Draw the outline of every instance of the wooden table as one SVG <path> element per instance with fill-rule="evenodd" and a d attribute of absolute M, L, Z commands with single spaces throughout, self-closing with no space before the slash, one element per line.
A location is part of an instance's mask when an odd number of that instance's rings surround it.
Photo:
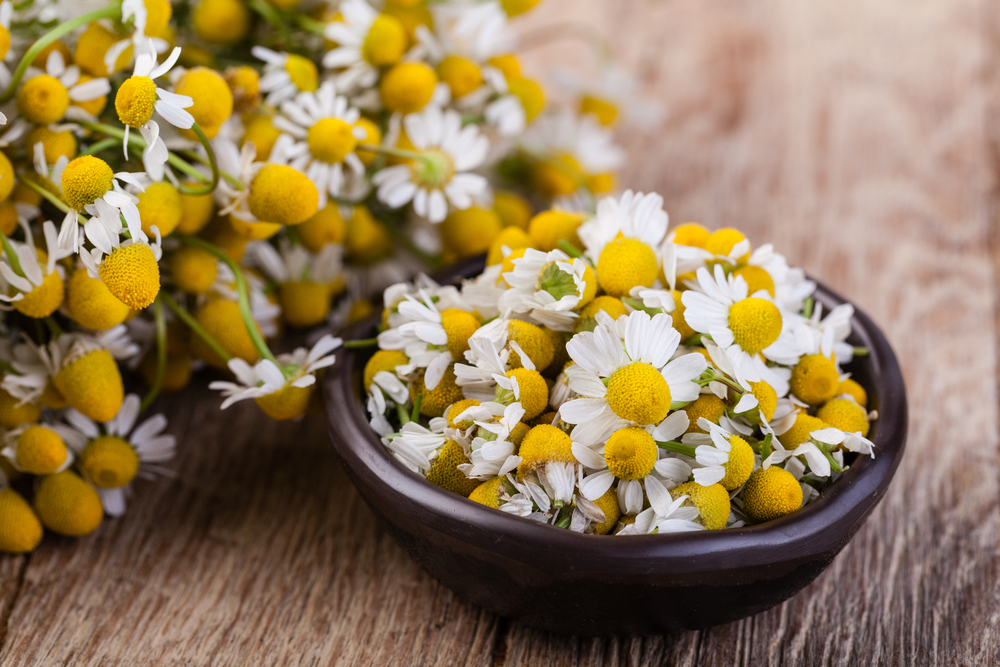
<path fill-rule="evenodd" d="M 219 414 L 217 397 L 202 389 L 160 401 L 180 442 L 176 479 L 138 485 L 127 515 L 81 541 L 48 536 L 32 556 L 0 558 L 0 664 L 394 665 L 999 664 L 1000 577 L 997 434 L 997 90 L 997 4 L 979 0 L 604 0 L 546 0 L 529 25 L 575 20 L 593 26 L 668 111 L 663 127 L 652 136 L 628 132 L 631 161 L 623 183 L 664 194 L 673 220 L 742 227 L 756 243 L 771 241 L 793 261 L 853 300 L 883 326 L 901 359 L 909 389 L 912 420 L 908 453 L 886 498 L 830 568 L 803 592 L 779 608 L 728 626 L 670 637 L 599 640 L 548 635 L 511 623 L 461 601 L 418 569 L 379 527 L 334 461 L 321 417 L 292 425 L 271 423 L 248 404 Z M 524 68 L 538 73 L 583 53 L 572 40 L 537 45 Z"/>

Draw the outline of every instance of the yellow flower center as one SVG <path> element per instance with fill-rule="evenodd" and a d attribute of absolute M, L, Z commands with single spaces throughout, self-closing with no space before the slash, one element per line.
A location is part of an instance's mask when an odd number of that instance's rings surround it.
<path fill-rule="evenodd" d="M 582 250 L 583 246 L 577 234 L 577 229 L 584 220 L 583 214 L 554 209 L 540 213 L 531 218 L 528 227 L 528 233 L 533 242 L 534 247 L 544 252 L 549 252 L 559 247 L 559 242 L 565 240 L 578 249 Z"/>
<path fill-rule="evenodd" d="M 87 28 L 78 38 L 73 60 L 82 70 L 95 77 L 106 77 L 123 69 L 131 60 L 133 53 L 133 48 L 130 44 L 115 62 L 113 70 L 109 72 L 105 62 L 105 56 L 112 46 L 124 38 L 123 36 L 109 30 L 97 22 L 89 23 Z M 37 66 L 44 67 L 44 61 Z"/>
<path fill-rule="evenodd" d="M 505 479 L 502 477 L 493 477 L 490 480 L 483 482 L 476 487 L 468 497 L 472 501 L 494 509 L 498 509 L 500 504 L 500 495 L 504 488 L 504 483 Z"/>
<path fill-rule="evenodd" d="M 319 86 L 319 80 L 318 71 L 314 63 L 305 57 L 294 54 L 289 54 L 284 68 L 288 74 L 292 83 L 301 91 L 308 92 L 314 92 Z"/>
<path fill-rule="evenodd" d="M 464 450 L 456 441 L 448 439 L 441 448 L 426 475 L 428 481 L 441 488 L 465 497 L 469 496 L 480 484 L 479 480 L 467 478 L 456 466 L 469 463 Z"/>
<path fill-rule="evenodd" d="M 758 410 L 763 413 L 765 420 L 769 420 L 773 417 L 777 404 L 777 396 L 776 392 L 766 381 L 750 382 L 754 397 L 758 400 Z"/>
<path fill-rule="evenodd" d="M 474 423 L 473 419 L 468 419 L 458 423 L 454 420 L 466 410 L 471 407 L 480 406 L 480 401 L 473 399 L 465 399 L 452 404 L 445 412 L 444 416 L 447 420 L 449 427 L 454 428 L 469 429 Z"/>
<path fill-rule="evenodd" d="M 175 231 L 184 234 L 194 234 L 200 232 L 211 220 L 215 211 L 215 206 L 211 194 L 203 195 L 190 195 L 181 193 L 182 211 L 181 220 Z"/>
<path fill-rule="evenodd" d="M 689 420 L 689 425 L 685 433 L 706 433 L 697 423 L 699 418 L 704 418 L 714 424 L 718 424 L 720 419 L 726 412 L 727 407 L 724 401 L 714 394 L 702 394 L 694 401 L 682 409 L 687 413 Z"/>
<path fill-rule="evenodd" d="M 120 371 L 115 360 L 108 351 L 103 349 L 89 352 L 61 368 L 52 381 L 55 387 L 65 398 L 73 408 L 97 422 L 106 422 L 112 419 L 120 409 L 125 395 Z"/>
<path fill-rule="evenodd" d="M 448 85 L 454 98 L 459 98 L 479 88 L 483 83 L 482 75 L 477 65 L 467 58 L 455 55 L 447 57 L 438 64 L 437 71 L 442 81 Z"/>
<path fill-rule="evenodd" d="M 207 292 L 216 280 L 218 268 L 218 262 L 215 256 L 202 249 L 190 246 L 184 246 L 172 254 L 169 259 L 169 265 L 173 282 L 183 291 L 192 294 L 201 294 Z"/>
<path fill-rule="evenodd" d="M 837 392 L 838 395 L 845 394 L 852 396 L 859 405 L 863 407 L 867 407 L 868 399 L 866 390 L 857 382 L 851 378 L 847 378 L 841 382 Z"/>
<path fill-rule="evenodd" d="M 602 194 L 610 192 L 615 188 L 616 180 L 616 175 L 610 171 L 605 173 L 594 174 L 586 176 L 584 182 L 587 188 L 594 194 Z"/>
<path fill-rule="evenodd" d="M 521 76 L 521 68 L 516 56 L 511 53 L 492 57 L 488 61 L 488 63 L 499 70 L 508 80 Z"/>
<path fill-rule="evenodd" d="M 4 201 L 13 192 L 15 185 L 14 171 L 11 162 L 6 156 L 0 153 L 0 194 Z M 14 223 L 11 227 L 11 233 L 17 224 L 17 210 L 10 201 L 10 207 L 7 211 L 8 218 Z M 31 190 L 26 186 L 19 184 L 18 188 L 19 192 L 27 190 L 40 203 L 41 196 Z M 50 181 L 46 178 L 38 177 L 35 182 L 43 181 L 47 185 L 47 189 L 54 190 Z M 18 201 L 23 201 L 19 196 Z"/>
<path fill-rule="evenodd" d="M 195 313 L 195 319 L 226 352 L 251 364 L 256 363 L 259 357 L 241 317 L 237 302 L 219 298 L 209 301 L 201 306 Z M 207 363 L 217 367 L 225 367 L 226 365 L 217 354 L 205 345 L 200 337 L 194 336 L 192 340 L 192 352 Z"/>
<path fill-rule="evenodd" d="M 408 359 L 402 351 L 398 350 L 379 350 L 369 359 L 365 366 L 363 374 L 363 386 L 366 391 L 370 388 L 374 381 L 374 376 L 379 372 L 384 371 L 393 373 L 396 366 L 403 365 L 408 363 Z"/>
<path fill-rule="evenodd" d="M 569 435 L 558 428 L 547 424 L 543 424 L 531 428 L 522 441 L 517 454 L 523 459 L 517 469 L 519 479 L 523 479 L 526 475 L 537 467 L 548 462 L 559 461 L 572 463 L 576 461 L 572 451 L 572 441 Z"/>
<path fill-rule="evenodd" d="M 339 205 L 332 201 L 306 221 L 297 226 L 296 230 L 304 246 L 311 252 L 317 253 L 328 243 L 344 244 L 346 232 L 346 223 L 339 211 Z"/>
<path fill-rule="evenodd" d="M 765 290 L 773 297 L 775 293 L 774 283 L 767 271 L 760 267 L 748 265 L 738 268 L 733 275 L 742 276 L 748 285 L 748 294 L 753 294 L 760 290 Z"/>
<path fill-rule="evenodd" d="M 792 474 L 776 466 L 771 466 L 766 469 L 759 469 L 750 476 L 741 494 L 746 515 L 757 523 L 776 519 L 796 511 L 801 507 L 803 496 L 801 486 Z"/>
<path fill-rule="evenodd" d="M 541 328 L 533 324 L 517 320 L 511 320 L 508 325 L 508 340 L 517 343 L 535 366 L 538 373 L 546 370 L 552 362 L 555 352 L 552 340 Z M 509 359 L 510 366 L 516 368 L 524 365 L 518 353 L 512 350 Z"/>
<path fill-rule="evenodd" d="M 744 241 L 746 237 L 740 231 L 730 228 L 723 228 L 711 234 L 705 242 L 705 249 L 714 255 L 728 255 L 737 243 Z M 749 251 L 738 259 L 736 264 L 744 264 L 749 257 Z"/>
<path fill-rule="evenodd" d="M 420 413 L 428 417 L 441 417 L 447 407 L 464 398 L 461 388 L 456 385 L 456 379 L 452 365 L 450 365 L 434 390 L 427 390 L 422 373 L 417 381 L 410 384 L 410 391 L 411 399 L 415 402 L 418 396 L 421 397 Z"/>
<path fill-rule="evenodd" d="M 130 245 L 119 247 L 106 257 L 99 268 L 100 277 L 114 296 L 127 305 L 136 310 L 140 310 L 152 304 L 160 288 L 159 268 L 154 254 L 150 246 L 140 243 L 135 243 Z"/>
<path fill-rule="evenodd" d="M 72 101 L 72 105 L 81 109 L 94 116 L 98 116 L 105 110 L 107 103 L 107 95 L 102 95 L 91 100 L 85 101 Z M 81 74 L 77 84 L 86 83 L 96 78 L 88 74 Z M 133 47 L 129 46 L 127 51 L 131 51 Z"/>
<path fill-rule="evenodd" d="M 803 412 L 799 412 L 796 416 L 794 424 L 784 433 L 777 438 L 785 449 L 793 449 L 810 439 L 810 434 L 814 431 L 828 427 L 828 425 L 820 419 Z"/>
<path fill-rule="evenodd" d="M 363 204 L 355 207 L 353 216 L 346 228 L 344 243 L 347 257 L 353 262 L 363 264 L 373 263 L 385 258 L 392 252 L 393 241 L 389 231 L 385 224 L 375 219 L 368 208 Z"/>
<path fill-rule="evenodd" d="M 839 374 L 833 361 L 819 354 L 801 356 L 798 363 L 793 369 L 790 381 L 790 387 L 793 394 L 802 401 L 810 405 L 819 405 L 836 396 L 840 383 Z"/>
<path fill-rule="evenodd" d="M 41 415 L 41 407 L 38 403 L 27 402 L 21 403 L 21 401 L 4 390 L 0 388 L 0 426 L 7 428 L 13 428 L 21 424 L 37 422 Z"/>
<path fill-rule="evenodd" d="M 140 193 L 137 205 L 141 218 L 142 230 L 149 235 L 153 235 L 152 229 L 155 225 L 163 237 L 169 236 L 178 226 L 182 218 L 184 205 L 180 193 L 176 187 L 169 182 L 163 181 L 147 186 L 145 192 Z"/>
<path fill-rule="evenodd" d="M 97 157 L 86 155 L 77 158 L 69 162 L 63 172 L 61 179 L 63 195 L 70 207 L 76 210 L 81 210 L 87 205 L 106 194 L 112 187 L 113 171 L 107 163 Z"/>
<path fill-rule="evenodd" d="M 26 293 L 22 299 L 12 302 L 12 307 L 31 318 L 43 318 L 52 314 L 62 303 L 64 299 L 64 283 L 60 275 L 56 271 L 44 277 L 42 284 L 36 287 L 30 292 Z"/>
<path fill-rule="evenodd" d="M 196 67 L 187 71 L 178 79 L 174 89 L 175 94 L 190 96 L 194 104 L 186 109 L 193 117 L 209 139 L 214 138 L 222 125 L 233 112 L 233 98 L 231 90 L 224 79 L 218 72 L 206 67 Z M 192 130 L 181 130 L 182 134 L 192 139 L 196 137 Z"/>
<path fill-rule="evenodd" d="M 279 285 L 279 300 L 284 321 L 294 327 L 305 328 L 317 325 L 325 321 L 329 313 L 332 293 L 332 286 L 328 284 L 322 284 L 306 281 L 290 281 Z"/>
<path fill-rule="evenodd" d="M 540 0 L 501 0 L 501 5 L 508 16 L 515 16 L 526 12 L 533 8 L 538 4 Z"/>
<path fill-rule="evenodd" d="M 382 141 L 382 133 L 378 125 L 373 121 L 362 116 L 355 124 L 355 127 L 364 130 L 365 135 L 359 142 L 370 145 L 380 145 Z M 361 160 L 365 165 L 369 165 L 374 161 L 377 156 L 376 152 L 364 150 L 358 150 L 356 153 Z"/>
<path fill-rule="evenodd" d="M 244 115 L 245 132 L 241 142 L 241 147 L 247 143 L 252 143 L 256 149 L 256 159 L 260 161 L 267 161 L 276 140 L 281 135 L 281 131 L 274 127 L 272 120 L 272 116 L 264 114 Z"/>
<path fill-rule="evenodd" d="M 361 51 L 363 58 L 370 64 L 376 67 L 387 67 L 399 62 L 403 55 L 407 46 L 407 35 L 404 26 L 397 18 L 382 13 L 374 21 L 363 43 Z"/>
<path fill-rule="evenodd" d="M 627 310 L 621 300 L 617 298 L 605 295 L 601 295 L 596 297 L 588 304 L 580 310 L 580 320 L 594 319 L 598 311 L 602 311 L 608 314 L 613 320 L 617 320 L 621 316 L 627 315 Z"/>
<path fill-rule="evenodd" d="M 769 301 L 754 297 L 749 297 L 733 304 L 729 311 L 729 325 L 736 343 L 746 352 L 752 355 L 758 354 L 776 341 L 781 333 L 782 321 L 781 313 L 775 305 Z"/>
<path fill-rule="evenodd" d="M 585 176 L 577 161 L 571 156 L 567 154 L 553 156 L 546 160 L 536 161 L 532 164 L 531 175 L 531 185 L 542 195 L 549 198 L 571 195 L 583 185 Z"/>
<path fill-rule="evenodd" d="M 452 211 L 440 225 L 439 229 L 443 243 L 447 249 L 459 257 L 470 257 L 487 251 L 495 238 L 501 232 L 502 224 L 498 215 L 493 210 L 471 205 L 468 209 Z"/>
<path fill-rule="evenodd" d="M 438 81 L 438 76 L 427 64 L 415 62 L 405 62 L 394 65 L 383 77 L 379 85 L 380 94 L 384 105 L 389 111 L 406 114 L 414 113 L 423 109 L 432 97 L 434 88 Z"/>
<path fill-rule="evenodd" d="M 50 429 L 40 426 L 30 426 L 18 437 L 17 450 L 17 462 L 21 469 L 31 474 L 40 475 L 52 474 L 65 463 L 68 454 L 66 447 L 59 435 Z"/>
<path fill-rule="evenodd" d="M 209 44 L 230 45 L 235 44 L 243 40 L 246 36 L 251 26 L 252 16 L 250 10 L 246 4 L 240 0 L 203 0 L 195 6 L 192 15 L 192 24 L 199 37 Z"/>
<path fill-rule="evenodd" d="M 487 265 L 490 266 L 500 264 L 504 261 L 503 250 L 504 245 L 511 250 L 523 249 L 531 247 L 531 241 L 525 231 L 519 227 L 514 226 L 502 227 L 500 232 L 494 237 L 490 244 L 487 254 Z"/>
<path fill-rule="evenodd" d="M 613 530 L 621 517 L 621 512 L 616 489 L 610 488 L 603 495 L 593 502 L 603 511 L 605 518 L 603 522 L 592 524 L 593 533 L 600 535 L 607 534 Z"/>
<path fill-rule="evenodd" d="M 66 304 L 71 318 L 84 327 L 95 330 L 104 330 L 122 323 L 130 312 L 130 308 L 112 295 L 103 281 L 90 277 L 83 267 L 73 273 L 66 284 Z"/>
<path fill-rule="evenodd" d="M 673 243 L 687 246 L 704 248 L 711 234 L 705 227 L 697 223 L 685 223 L 674 228 L 674 236 Z"/>
<path fill-rule="evenodd" d="M 155 83 L 147 76 L 132 76 L 124 81 L 117 92 L 115 100 L 115 107 L 119 118 L 121 122 L 133 128 L 143 127 L 152 117 L 157 96 Z"/>
<path fill-rule="evenodd" d="M 728 491 L 735 490 L 745 483 L 754 469 L 755 463 L 754 452 L 748 443 L 741 437 L 734 435 L 729 438 L 731 448 L 728 461 L 724 466 L 726 473 L 724 477 L 719 483 Z"/>
<path fill-rule="evenodd" d="M 729 494 L 721 484 L 715 484 L 706 487 L 693 482 L 688 482 L 672 489 L 671 494 L 675 499 L 683 495 L 688 495 L 685 505 L 692 506 L 698 509 L 702 524 L 707 530 L 716 530 L 724 528 L 728 520 L 731 508 Z"/>
<path fill-rule="evenodd" d="M 59 80 L 49 75 L 41 75 L 25 81 L 17 96 L 17 108 L 20 114 L 29 122 L 36 125 L 47 125 L 56 122 L 62 118 L 69 106 L 70 102 L 68 92 Z"/>
<path fill-rule="evenodd" d="M 0 489 L 0 552 L 9 553 L 26 553 L 35 549 L 41 540 L 43 531 L 40 521 L 26 500 L 13 489 Z"/>
<path fill-rule="evenodd" d="M 33 155 L 34 147 L 41 142 L 47 164 L 54 164 L 60 157 L 64 156 L 68 159 L 73 159 L 77 152 L 77 143 L 73 133 L 67 130 L 56 132 L 46 127 L 36 127 L 27 133 L 25 141 L 31 155 Z"/>
<path fill-rule="evenodd" d="M 519 393 L 518 400 L 525 411 L 524 420 L 530 420 L 542 413 L 548 405 L 549 397 L 548 385 L 539 372 L 523 368 L 517 368 L 508 372 L 507 376 L 517 381 Z"/>
<path fill-rule="evenodd" d="M 224 77 L 231 90 L 234 101 L 234 111 L 241 113 L 254 110 L 259 105 L 260 99 L 259 81 L 260 77 L 256 70 L 248 66 L 234 66 L 226 69 Z"/>
<path fill-rule="evenodd" d="M 447 335 L 447 346 L 455 361 L 464 361 L 464 352 L 469 349 L 469 339 L 478 329 L 480 325 L 479 320 L 471 313 L 454 308 L 441 311 L 442 325 Z"/>
<path fill-rule="evenodd" d="M 307 410 L 314 386 L 304 387 L 295 387 L 289 384 L 277 392 L 254 399 L 263 412 L 273 419 L 280 421 L 294 419 L 303 415 Z"/>
<path fill-rule="evenodd" d="M 627 296 L 632 288 L 637 286 L 650 287 L 656 280 L 659 270 L 659 263 L 655 252 L 647 244 L 635 239 L 620 237 L 608 243 L 602 251 L 597 264 L 597 275 L 601 288 L 611 296 L 620 297 Z"/>
<path fill-rule="evenodd" d="M 43 525 L 54 532 L 65 535 L 78 537 L 91 533 L 99 526 L 103 518 L 103 508 L 97 492 L 75 473 L 67 470 L 56 474 L 43 477 L 38 485 L 34 499 L 34 507 Z"/>
<path fill-rule="evenodd" d="M 101 488 L 118 488 L 124 486 L 134 479 L 139 469 L 140 460 L 133 447 L 122 438 L 111 435 L 104 435 L 90 441 L 80 455 L 80 467 L 93 484 Z"/>
<path fill-rule="evenodd" d="M 530 122 L 536 118 L 545 107 L 546 100 L 544 91 L 540 85 L 534 80 L 525 77 L 517 76 L 518 77 L 508 78 L 508 85 L 510 93 L 516 96 L 520 101 L 525 110 L 526 117 L 526 121 Z"/>
<path fill-rule="evenodd" d="M 580 110 L 582 114 L 593 114 L 602 125 L 609 126 L 613 124 L 617 117 L 618 111 L 617 107 L 609 101 L 592 96 L 586 95 L 580 100 Z"/>
<path fill-rule="evenodd" d="M 661 373 L 648 363 L 640 362 L 633 362 L 619 369 L 612 374 L 607 384 L 607 399 L 612 411 L 622 419 L 644 425 L 660 423 L 669 413 L 671 402 L 671 395 L 669 387 Z"/>
<path fill-rule="evenodd" d="M 5 58 L 10 46 L 10 33 L 8 29 L 0 25 L 0 60 Z"/>
<path fill-rule="evenodd" d="M 635 481 L 643 479 L 653 468 L 658 456 L 658 449 L 651 435 L 642 428 L 628 427 L 616 431 L 608 440 L 605 446 L 604 456 L 610 472 L 620 479 L 628 481 Z"/>
<path fill-rule="evenodd" d="M 294 225 L 304 222 L 317 212 L 319 195 L 316 187 L 306 175 L 286 165 L 266 164 L 256 175 L 250 185 L 249 206 L 251 211 L 259 220 L 284 225 Z"/>
<path fill-rule="evenodd" d="M 143 4 L 147 11 L 146 28 L 146 34 L 152 36 L 162 36 L 163 31 L 166 29 L 172 15 L 172 6 L 168 0 L 144 0 Z"/>
<path fill-rule="evenodd" d="M 817 412 L 817 417 L 830 425 L 847 433 L 861 432 L 862 437 L 867 437 L 870 427 L 866 410 L 858 404 L 855 400 L 847 398 L 836 398 L 825 403 Z"/>
<path fill-rule="evenodd" d="M 333 164 L 342 162 L 347 155 L 353 151 L 358 143 L 352 132 L 352 126 L 337 118 L 327 118 L 317 122 L 308 130 L 307 141 L 310 151 L 315 158 L 323 162 Z"/>

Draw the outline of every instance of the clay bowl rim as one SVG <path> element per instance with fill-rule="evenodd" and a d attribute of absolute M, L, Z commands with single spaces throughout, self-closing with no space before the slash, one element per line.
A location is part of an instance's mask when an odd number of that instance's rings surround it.
<path fill-rule="evenodd" d="M 816 556 L 841 548 L 885 493 L 904 452 L 907 424 L 905 387 L 896 357 L 880 329 L 855 305 L 852 342 L 869 348 L 868 358 L 860 363 L 869 365 L 869 407 L 877 407 L 880 416 L 873 427 L 876 458 L 860 457 L 817 501 L 793 514 L 771 522 L 740 528 L 675 534 L 631 536 L 626 539 L 576 533 L 494 510 L 435 486 L 394 459 L 370 428 L 363 399 L 354 392 L 354 362 L 368 350 L 344 350 L 337 352 L 337 362 L 326 377 L 327 412 L 335 449 L 351 473 L 361 477 L 415 523 L 522 564 L 574 571 L 577 576 L 614 573 L 619 576 L 652 576 L 656 571 L 676 575 L 751 567 L 766 578 L 767 566 Z M 435 277 L 442 284 L 476 274 L 483 266 L 482 256 L 445 269 Z M 343 330 L 343 340 L 370 337 L 380 316 L 374 315 Z M 828 308 L 847 301 L 817 281 L 817 299 Z M 346 405 L 346 411 L 333 408 Z"/>

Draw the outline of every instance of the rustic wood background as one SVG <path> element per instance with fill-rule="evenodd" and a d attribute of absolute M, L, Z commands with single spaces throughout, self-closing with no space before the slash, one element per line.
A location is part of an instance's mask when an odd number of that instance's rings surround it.
<path fill-rule="evenodd" d="M 176 481 L 141 483 L 127 515 L 81 541 L 49 536 L 32 556 L 0 558 L 0 665 L 244 664 L 336 665 L 967 665 L 1000 663 L 1000 576 L 997 432 L 997 105 L 1000 22 L 995 3 L 979 0 L 545 0 L 528 26 L 574 21 L 594 28 L 562 27 L 566 40 L 535 45 L 525 69 L 535 72 L 588 56 L 572 35 L 600 34 L 668 112 L 654 136 L 629 133 L 630 162 L 623 183 L 664 194 L 673 220 L 741 227 L 756 241 L 773 240 L 789 257 L 869 312 L 885 329 L 902 362 L 912 404 L 909 451 L 885 500 L 826 573 L 794 599 L 766 613 L 728 626 L 670 637 L 599 640 L 548 635 L 499 619 L 456 598 L 414 566 L 378 526 L 333 458 L 321 417 L 290 426 L 271 423 L 250 404 L 219 414 L 218 398 L 203 390 L 161 401 L 180 442 Z"/>

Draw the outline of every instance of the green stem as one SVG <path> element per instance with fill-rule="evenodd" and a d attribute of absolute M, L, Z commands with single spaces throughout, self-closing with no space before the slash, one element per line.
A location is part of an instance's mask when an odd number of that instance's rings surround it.
<path fill-rule="evenodd" d="M 209 183 L 211 179 L 206 176 L 172 152 L 168 151 L 168 163 L 179 171 L 204 183 Z M 93 131 L 102 133 L 123 140 L 125 136 L 125 130 L 103 123 L 81 120 L 76 123 Z M 149 146 L 138 132 L 129 132 L 129 143 L 143 149 Z"/>
<path fill-rule="evenodd" d="M 593 268 L 593 265 L 589 258 L 584 255 L 584 253 L 565 239 L 561 239 L 558 243 L 558 248 L 571 257 L 580 259 L 584 261 Z"/>
<path fill-rule="evenodd" d="M 355 150 L 364 150 L 406 159 L 417 159 L 415 160 L 427 159 L 423 153 L 417 151 L 367 144 L 358 144 Z"/>
<path fill-rule="evenodd" d="M 320 35 L 324 35 L 325 31 L 325 23 L 299 13 L 295 12 L 293 16 L 300 27 L 309 32 Z"/>
<path fill-rule="evenodd" d="M 26 185 L 37 193 L 64 213 L 68 213 L 72 210 L 66 203 L 62 201 L 53 193 L 41 186 L 35 183 L 31 179 L 21 178 L 20 182 Z M 84 223 L 89 219 L 77 211 L 77 218 L 79 223 Z"/>
<path fill-rule="evenodd" d="M 351 340 L 345 342 L 344 347 L 348 349 L 365 349 L 377 345 L 377 337 L 372 338 Z"/>
<path fill-rule="evenodd" d="M 811 296 L 805 299 L 803 306 L 803 316 L 808 319 L 811 318 L 814 308 L 814 298 Z"/>
<path fill-rule="evenodd" d="M 159 297 L 154 301 L 154 311 L 156 331 L 157 353 L 157 371 L 153 384 L 141 403 L 140 408 L 141 412 L 146 410 L 156 398 L 161 390 L 166 368 L 167 358 L 167 330 L 162 301 Z"/>
<path fill-rule="evenodd" d="M 405 405 L 397 403 L 396 406 L 397 411 L 400 421 L 400 426 L 404 425 L 409 422 L 414 420 L 410 420 L 410 415 L 406 409 Z"/>
<path fill-rule="evenodd" d="M 206 135 L 197 123 L 191 127 L 206 151 L 209 163 L 212 173 L 211 181 L 200 188 L 190 188 L 182 185 L 179 191 L 183 194 L 197 196 L 211 194 L 218 185 L 220 174 L 215 153 L 213 148 Z"/>
<path fill-rule="evenodd" d="M 869 350 L 867 347 L 859 346 L 853 346 L 853 356 L 866 356 L 869 354 Z"/>
<path fill-rule="evenodd" d="M 82 152 L 81 155 L 94 155 L 108 149 L 113 148 L 119 144 L 119 140 L 113 138 L 109 138 L 97 142 L 89 146 L 87 150 Z"/>
<path fill-rule="evenodd" d="M 233 188 L 241 191 L 245 189 L 243 183 L 237 178 L 221 170 L 219 172 L 220 177 L 228 182 Z M 206 166 L 212 166 L 208 158 L 203 157 L 199 154 L 188 151 L 183 151 L 183 156 Z"/>
<path fill-rule="evenodd" d="M 101 19 L 108 18 L 112 19 L 121 17 L 121 3 L 113 3 L 112 5 L 88 13 L 66 22 L 60 24 L 34 42 L 21 59 L 13 75 L 9 86 L 4 94 L 0 99 L 0 104 L 7 102 L 13 97 L 27 69 L 34 60 L 46 47 L 55 42 L 63 36 L 69 34 L 79 27 Z"/>
<path fill-rule="evenodd" d="M 824 443 L 818 443 L 818 448 L 820 451 L 828 461 L 832 472 L 838 473 L 844 471 L 840 465 L 832 456 L 829 446 Z"/>
<path fill-rule="evenodd" d="M 188 311 L 183 308 L 171 297 L 162 290 L 160 295 L 167 306 L 197 335 L 225 362 L 228 362 L 232 357 L 194 318 Z"/>
<path fill-rule="evenodd" d="M 209 252 L 228 266 L 235 276 L 236 286 L 238 296 L 237 301 L 244 324 L 255 348 L 261 358 L 269 360 L 284 371 L 268 347 L 253 318 L 249 297 L 249 289 L 244 275 L 239 265 L 218 247 L 203 240 L 192 236 L 174 234 L 173 237 L 183 242 Z"/>
<path fill-rule="evenodd" d="M 641 300 L 628 297 L 622 297 L 622 302 L 636 310 L 641 310 L 652 316 L 663 313 L 663 309 L 657 308 L 646 307 Z"/>
<path fill-rule="evenodd" d="M 53 338 L 57 338 L 63 334 L 63 330 L 58 323 L 52 316 L 49 316 L 44 318 L 45 323 L 53 337 Z"/>
<path fill-rule="evenodd" d="M 0 242 L 8 258 L 8 261 L 12 269 L 18 276 L 25 277 L 23 270 L 19 262 L 16 251 L 13 247 L 8 238 L 3 232 L 0 232 Z"/>
<path fill-rule="evenodd" d="M 280 33 L 283 39 L 287 42 L 290 38 L 288 27 L 276 9 L 264 0 L 248 0 L 247 5 L 262 17 L 269 25 Z"/>
<path fill-rule="evenodd" d="M 411 421 L 418 421 L 419 419 L 423 395 L 422 394 L 418 394 L 414 402 L 413 408 L 411 412 Z"/>
<path fill-rule="evenodd" d="M 713 381 L 719 382 L 734 390 L 740 396 L 748 392 L 736 382 L 730 379 L 723 374 L 717 371 L 713 368 L 707 368 L 698 383 L 703 386 Z"/>
<path fill-rule="evenodd" d="M 677 453 L 694 458 L 696 455 L 696 447 L 675 441 L 655 441 L 655 443 L 659 448 Z"/>
<path fill-rule="evenodd" d="M 19 372 L 12 366 L 7 362 L 0 360 L 0 370 L 6 373 L 20 376 L 24 373 Z"/>

